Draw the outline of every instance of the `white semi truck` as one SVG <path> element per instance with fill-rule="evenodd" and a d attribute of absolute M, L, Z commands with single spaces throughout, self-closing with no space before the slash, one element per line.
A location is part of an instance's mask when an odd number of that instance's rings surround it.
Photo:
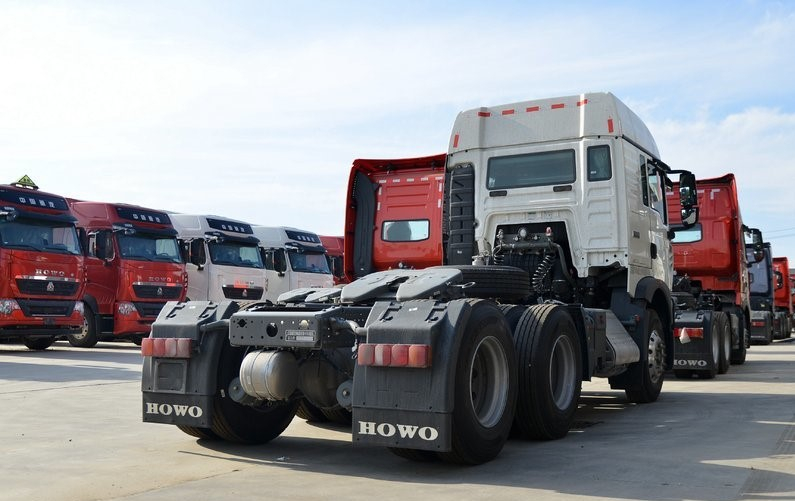
<path fill-rule="evenodd" d="M 218 302 L 226 299 L 242 301 L 262 300 L 265 289 L 266 275 L 258 240 L 254 235 L 251 225 L 242 221 L 211 215 L 175 214 L 169 214 L 172 223 L 177 232 L 181 250 L 185 261 L 188 275 L 187 300 L 204 300 Z"/>
<path fill-rule="evenodd" d="M 308 288 L 332 288 L 334 283 L 325 250 L 317 234 L 296 228 L 257 226 L 252 226 L 254 234 L 260 241 L 266 273 L 266 287 L 264 299 L 275 303 L 281 294 L 292 290 Z"/>
<path fill-rule="evenodd" d="M 683 225 L 697 220 L 695 178 L 691 173 L 673 170 L 660 160 L 655 142 L 642 120 L 610 93 L 593 93 L 473 109 L 457 115 L 446 156 L 443 230 L 447 265 L 422 269 L 395 269 L 368 274 L 341 288 L 296 294 L 280 305 L 203 302 L 169 303 L 142 347 L 144 358 L 142 381 L 144 422 L 172 423 L 193 437 L 264 443 L 282 434 L 303 400 L 323 409 L 333 403 L 351 411 L 354 444 L 384 446 L 400 456 L 416 460 L 435 459 L 477 465 L 498 456 L 513 427 L 521 436 L 548 439 L 564 437 L 572 423 L 583 380 L 604 376 L 633 403 L 656 401 L 673 358 L 672 248 L 668 231 L 665 190 L 678 172 Z M 345 236 L 356 240 L 351 247 L 366 249 L 374 231 L 376 187 L 364 172 L 350 175 Z"/>

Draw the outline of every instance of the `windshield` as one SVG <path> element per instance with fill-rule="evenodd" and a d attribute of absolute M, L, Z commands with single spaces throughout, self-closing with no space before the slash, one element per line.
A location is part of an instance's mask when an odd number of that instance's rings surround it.
<path fill-rule="evenodd" d="M 67 254 L 80 254 L 80 248 L 76 230 L 72 224 L 15 219 L 17 220 L 0 223 L 0 237 L 3 247 L 32 250 L 36 251 Z"/>
<path fill-rule="evenodd" d="M 132 235 L 126 235 L 122 233 L 117 233 L 117 240 L 122 258 L 136 260 L 169 262 L 178 263 L 182 262 L 176 238 L 171 236 L 163 236 L 138 232 Z"/>
<path fill-rule="evenodd" d="M 679 227 L 673 228 L 675 233 L 673 240 L 673 244 L 690 243 L 700 241 L 702 238 L 702 228 L 700 222 L 694 226 L 689 228 Z"/>
<path fill-rule="evenodd" d="M 753 257 L 753 250 L 749 249 L 747 252 L 747 258 L 750 263 L 749 270 L 750 285 L 751 293 L 766 295 L 770 293 L 770 278 L 768 273 L 769 269 L 769 264 L 766 258 L 758 262 L 754 262 Z"/>
<path fill-rule="evenodd" d="M 323 274 L 331 274 L 326 257 L 325 253 L 306 251 L 302 252 L 295 250 L 288 250 L 288 255 L 292 270 L 296 272 L 305 272 Z"/>
<path fill-rule="evenodd" d="M 255 244 L 245 244 L 229 241 L 223 242 L 209 242 L 208 245 L 211 262 L 215 264 L 254 268 L 263 268 L 263 264 L 259 250 L 259 247 Z"/>

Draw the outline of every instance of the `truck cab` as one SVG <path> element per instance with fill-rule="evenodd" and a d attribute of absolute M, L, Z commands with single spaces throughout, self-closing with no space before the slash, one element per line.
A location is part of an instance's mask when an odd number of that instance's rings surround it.
<path fill-rule="evenodd" d="M 774 303 L 774 294 L 773 269 L 770 242 L 762 243 L 763 251 L 763 258 L 757 261 L 754 255 L 757 251 L 749 245 L 747 249 L 748 260 L 750 264 L 749 273 L 750 289 L 751 321 L 750 339 L 752 343 L 770 344 L 774 338 L 774 322 L 775 318 L 773 313 Z"/>
<path fill-rule="evenodd" d="M 266 272 L 266 286 L 263 298 L 274 303 L 282 293 L 295 289 L 308 288 L 328 288 L 334 286 L 334 280 L 326 254 L 326 250 L 322 244 L 319 236 L 311 232 L 294 228 L 282 227 L 252 226 L 254 234 L 259 240 Z"/>
<path fill-rule="evenodd" d="M 21 340 L 28 348 L 39 350 L 47 348 L 59 337 L 80 332 L 84 322 L 82 297 L 85 285 L 84 265 L 74 217 L 65 198 L 26 187 L 32 183 L 15 185 L 0 185 L 0 338 Z"/>
<path fill-rule="evenodd" d="M 333 236 L 319 235 L 321 243 L 326 250 L 326 254 L 335 285 L 347 283 L 345 275 L 344 260 L 344 237 L 340 236 Z"/>
<path fill-rule="evenodd" d="M 774 339 L 780 339 L 789 338 L 791 334 L 793 307 L 791 297 L 791 283 L 790 279 L 788 257 L 773 257 L 774 303 Z"/>
<path fill-rule="evenodd" d="M 157 210 L 128 204 L 70 200 L 70 205 L 77 218 L 81 236 L 84 241 L 87 282 L 84 300 L 86 304 L 85 325 L 81 333 L 69 336 L 69 342 L 76 347 L 91 347 L 101 340 L 127 339 L 137 343 L 150 332 L 151 326 L 166 302 L 183 300 L 186 292 L 187 276 L 176 239 L 176 232 L 167 213 Z"/>
<path fill-rule="evenodd" d="M 259 241 L 255 236 L 251 225 L 245 222 L 213 215 L 170 214 L 179 239 L 181 251 L 186 262 L 188 277 L 188 287 L 187 300 L 198 301 L 202 300 L 219 302 L 228 299 L 244 301 L 262 299 L 266 288 L 266 272 L 259 245 Z"/>

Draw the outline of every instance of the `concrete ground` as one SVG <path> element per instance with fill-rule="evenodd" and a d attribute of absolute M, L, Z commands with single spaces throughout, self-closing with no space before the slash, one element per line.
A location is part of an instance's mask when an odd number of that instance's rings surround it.
<path fill-rule="evenodd" d="M 551 500 L 795 500 L 795 338 L 750 348 L 747 362 L 712 381 L 667 379 L 659 402 L 645 405 L 627 405 L 622 392 L 610 390 L 605 379 L 585 384 L 574 428 L 565 439 L 549 442 L 510 441 L 496 461 L 472 468 L 436 463 L 411 463 L 383 449 L 352 447 L 346 428 L 312 425 L 296 418 L 281 437 L 264 446 L 241 446 L 197 440 L 168 425 L 146 424 L 141 421 L 140 366 L 139 348 L 127 343 L 102 343 L 92 350 L 76 349 L 61 341 L 45 352 L 31 352 L 20 345 L 0 344 L 0 500 L 233 500 L 401 499 L 469 500 L 516 499 Z"/>

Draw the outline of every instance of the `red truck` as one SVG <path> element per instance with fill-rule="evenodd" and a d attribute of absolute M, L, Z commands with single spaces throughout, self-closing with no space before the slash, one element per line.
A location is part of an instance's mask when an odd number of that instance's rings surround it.
<path fill-rule="evenodd" d="M 335 285 L 347 283 L 344 272 L 343 258 L 344 250 L 344 237 L 340 236 L 324 236 L 319 236 L 322 245 L 326 250 L 326 255 L 329 262 L 329 268 L 333 275 Z"/>
<path fill-rule="evenodd" d="M 39 191 L 25 176 L 28 182 L 11 185 L 0 185 L 0 278 L 0 337 L 19 339 L 30 349 L 44 350 L 60 337 L 81 331 L 83 323 L 83 304 L 80 300 L 85 286 L 82 257 L 75 221 L 66 200 L 61 196 Z"/>
<path fill-rule="evenodd" d="M 675 277 L 673 295 L 678 307 L 675 314 L 674 371 L 676 376 L 687 378 L 694 376 L 712 378 L 728 371 L 730 363 L 741 364 L 745 361 L 750 329 L 749 277 L 746 256 L 745 234 L 750 232 L 761 243 L 761 236 L 758 231 L 749 229 L 743 225 L 738 199 L 737 183 L 733 174 L 727 174 L 722 177 L 698 180 L 697 185 L 700 223 L 686 229 L 680 226 L 678 184 L 674 183 L 673 190 L 668 193 L 668 215 L 675 233 L 673 244 Z"/>
<path fill-rule="evenodd" d="M 181 301 L 185 299 L 187 287 L 187 275 L 176 238 L 177 233 L 165 212 L 132 205 L 70 200 L 71 209 L 77 218 L 81 236 L 85 241 L 85 258 L 87 282 L 84 299 L 85 307 L 85 325 L 80 333 L 68 335 L 69 342 L 76 347 L 92 347 L 101 339 L 129 339 L 137 343 L 149 334 L 152 324 L 167 301 Z"/>
<path fill-rule="evenodd" d="M 774 283 L 774 339 L 780 339 L 789 338 L 791 334 L 792 325 L 793 305 L 791 293 L 792 285 L 790 279 L 788 257 L 773 257 Z"/>

